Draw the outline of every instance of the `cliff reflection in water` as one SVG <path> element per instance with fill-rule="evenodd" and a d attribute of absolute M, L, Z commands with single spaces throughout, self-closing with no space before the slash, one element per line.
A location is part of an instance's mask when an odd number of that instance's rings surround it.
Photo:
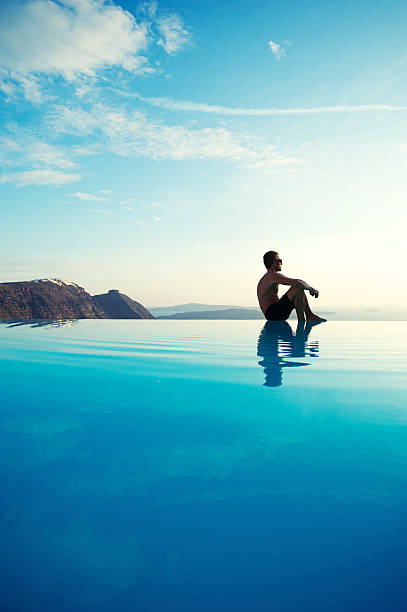
<path fill-rule="evenodd" d="M 0 319 L 0 324 L 4 324 L 10 328 L 24 326 L 29 326 L 34 328 L 39 327 L 71 327 L 80 321 L 77 319 Z"/>
<path fill-rule="evenodd" d="M 318 340 L 309 341 L 309 337 L 313 324 L 298 323 L 295 335 L 290 325 L 285 321 L 267 321 L 261 332 L 258 340 L 257 355 L 263 359 L 257 363 L 264 368 L 265 380 L 264 386 L 275 387 L 283 385 L 283 369 L 286 368 L 307 366 L 311 364 L 302 361 L 293 361 L 292 358 L 314 357 L 318 356 L 319 349 Z"/>

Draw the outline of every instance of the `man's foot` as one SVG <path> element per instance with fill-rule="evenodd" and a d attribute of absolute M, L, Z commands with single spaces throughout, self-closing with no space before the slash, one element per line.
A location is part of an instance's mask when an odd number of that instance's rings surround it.
<path fill-rule="evenodd" d="M 307 317 L 307 323 L 320 323 L 325 322 L 328 320 L 317 315 L 314 314 Z"/>

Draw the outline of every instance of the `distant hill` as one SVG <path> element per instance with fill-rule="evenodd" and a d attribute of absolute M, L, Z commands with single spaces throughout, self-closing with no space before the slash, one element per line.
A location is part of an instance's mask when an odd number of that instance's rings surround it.
<path fill-rule="evenodd" d="M 158 316 L 157 319 L 200 320 L 253 320 L 264 319 L 264 315 L 260 310 L 256 309 L 233 308 L 231 309 L 204 311 L 178 312 L 173 314 Z"/>
<path fill-rule="evenodd" d="M 93 296 L 93 299 L 104 312 L 107 318 L 124 319 L 154 319 L 155 317 L 145 308 L 138 302 L 121 293 L 117 290 L 112 289 L 107 293 Z"/>
<path fill-rule="evenodd" d="M 0 283 L 0 319 L 107 319 L 111 318 L 142 319 L 154 319 L 153 315 L 139 303 L 115 290 L 111 290 L 106 294 L 92 296 L 74 282 L 57 279 L 40 279 L 28 281 Z"/>
<path fill-rule="evenodd" d="M 186 304 L 181 304 L 172 306 L 158 307 L 148 307 L 149 310 L 154 316 L 159 317 L 178 313 L 191 312 L 215 311 L 222 310 L 244 310 L 257 311 L 259 307 L 244 307 L 233 305 L 212 305 L 196 303 L 188 303 Z"/>

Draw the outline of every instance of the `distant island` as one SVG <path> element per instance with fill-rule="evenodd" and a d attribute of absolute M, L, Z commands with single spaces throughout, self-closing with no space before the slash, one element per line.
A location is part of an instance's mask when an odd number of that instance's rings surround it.
<path fill-rule="evenodd" d="M 264 319 L 263 313 L 258 309 L 247 309 L 243 308 L 228 308 L 216 310 L 210 310 L 179 312 L 171 314 L 157 316 L 156 318 L 161 319 L 194 320 L 255 320 Z"/>
<path fill-rule="evenodd" d="M 185 313 L 212 311 L 238 310 L 241 311 L 253 311 L 260 312 L 258 306 L 251 307 L 247 307 L 232 305 L 208 304 L 191 302 L 193 303 L 178 304 L 173 306 L 160 306 L 156 307 L 154 306 L 148 307 L 149 311 L 157 318 L 166 317 L 164 316 Z"/>

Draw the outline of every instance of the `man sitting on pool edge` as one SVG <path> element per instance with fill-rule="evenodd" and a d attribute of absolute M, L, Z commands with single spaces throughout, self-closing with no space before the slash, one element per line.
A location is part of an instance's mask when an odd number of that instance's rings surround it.
<path fill-rule="evenodd" d="M 277 252 L 273 251 L 267 251 L 262 258 L 267 271 L 260 280 L 257 287 L 257 294 L 260 307 L 266 319 L 274 321 L 282 321 L 288 319 L 294 307 L 297 314 L 298 321 L 304 321 L 316 323 L 327 321 L 311 311 L 305 291 L 309 291 L 310 295 L 316 298 L 319 296 L 319 292 L 303 280 L 291 278 L 287 277 L 280 273 L 282 265 L 282 260 Z M 279 284 L 290 286 L 289 290 L 279 300 L 278 293 Z"/>

